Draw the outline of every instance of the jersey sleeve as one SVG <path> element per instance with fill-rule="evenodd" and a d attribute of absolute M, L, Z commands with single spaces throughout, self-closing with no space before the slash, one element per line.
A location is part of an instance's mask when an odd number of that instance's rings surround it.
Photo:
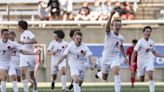
<path fill-rule="evenodd" d="M 67 45 L 69 46 L 65 49 L 64 54 L 64 55 L 68 55 L 70 53 L 71 47 L 73 45 Z"/>
<path fill-rule="evenodd" d="M 155 45 L 153 41 L 152 47 L 153 45 L 152 51 L 156 51 Z"/>
<path fill-rule="evenodd" d="M 51 42 L 48 47 L 47 49 L 48 51 L 52 51 L 53 49 L 53 42 Z"/>
<path fill-rule="evenodd" d="M 32 32 L 28 31 L 28 35 L 30 39 L 36 38 L 35 37 L 35 36 Z"/>
<path fill-rule="evenodd" d="M 92 55 L 92 53 L 88 47 L 86 46 L 85 45 L 86 52 L 86 56 L 88 56 Z"/>
<path fill-rule="evenodd" d="M 140 50 L 142 41 L 140 40 L 139 40 L 136 45 L 134 49 L 134 51 L 138 51 L 137 52 Z"/>

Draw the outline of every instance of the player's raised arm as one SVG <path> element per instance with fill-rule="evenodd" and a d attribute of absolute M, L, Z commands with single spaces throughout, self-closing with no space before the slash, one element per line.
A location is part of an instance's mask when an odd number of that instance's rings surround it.
<path fill-rule="evenodd" d="M 154 56 L 164 58 L 164 55 L 162 55 L 155 50 L 152 51 L 152 52 Z"/>
<path fill-rule="evenodd" d="M 115 13 L 115 11 L 112 11 L 111 15 L 107 22 L 106 29 L 106 31 L 107 33 L 111 31 L 111 24 L 112 18 Z"/>

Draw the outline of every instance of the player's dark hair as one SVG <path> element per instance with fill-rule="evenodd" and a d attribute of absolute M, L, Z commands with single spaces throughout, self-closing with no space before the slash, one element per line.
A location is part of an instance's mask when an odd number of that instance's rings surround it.
<path fill-rule="evenodd" d="M 146 29 L 150 29 L 152 32 L 152 28 L 149 26 L 145 26 L 143 29 L 143 31 L 144 33 Z"/>
<path fill-rule="evenodd" d="M 55 29 L 54 34 L 57 34 L 58 37 L 62 39 L 66 36 L 65 35 L 63 31 L 64 30 L 56 30 Z"/>
<path fill-rule="evenodd" d="M 1 32 L 1 36 L 4 32 L 8 32 L 8 29 L 2 29 Z"/>
<path fill-rule="evenodd" d="M 76 35 L 80 35 L 82 37 L 83 36 L 81 32 L 79 31 L 77 31 L 73 34 Z"/>
<path fill-rule="evenodd" d="M 21 20 L 17 22 L 19 23 L 18 24 L 22 29 L 27 30 L 28 28 L 28 23 L 26 21 L 22 20 Z"/>
<path fill-rule="evenodd" d="M 10 31 L 9 34 L 14 35 L 16 38 L 16 35 L 14 31 Z"/>
<path fill-rule="evenodd" d="M 138 40 L 134 39 L 132 41 L 133 44 L 136 44 Z"/>
<path fill-rule="evenodd" d="M 71 39 L 76 31 L 80 31 L 80 29 L 71 29 L 69 35 L 71 37 Z"/>

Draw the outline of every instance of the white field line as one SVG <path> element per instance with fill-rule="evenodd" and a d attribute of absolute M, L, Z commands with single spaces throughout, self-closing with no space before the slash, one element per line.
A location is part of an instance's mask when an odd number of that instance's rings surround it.
<path fill-rule="evenodd" d="M 90 87 L 88 86 L 92 87 L 90 86 L 112 86 L 115 84 L 111 82 L 110 83 L 100 82 L 94 82 L 96 83 L 90 82 L 84 82 L 83 85 L 84 86 Z M 47 82 L 39 82 L 38 85 L 38 87 L 50 87 L 51 85 L 50 81 L 49 83 Z M 148 82 L 142 82 L 144 83 L 139 82 L 136 82 L 135 85 L 142 85 L 140 86 L 144 85 L 148 85 Z M 158 86 L 164 86 L 164 82 L 155 82 L 155 85 Z M 129 82 L 122 82 L 121 85 L 126 86 L 127 85 L 128 86 L 132 84 Z M 12 88 L 13 87 L 12 83 L 7 83 L 6 87 L 8 88 Z M 57 87 L 61 87 L 61 83 L 58 82 L 54 85 Z M 18 87 L 23 87 L 22 83 L 18 83 Z M 67 83 L 67 87 L 69 84 L 71 83 Z M 29 85 L 31 84 L 29 83 L 28 83 Z"/>

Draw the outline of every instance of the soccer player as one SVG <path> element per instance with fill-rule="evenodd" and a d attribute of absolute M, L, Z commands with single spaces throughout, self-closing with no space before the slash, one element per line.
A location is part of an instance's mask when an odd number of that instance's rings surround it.
<path fill-rule="evenodd" d="M 89 61 L 87 57 L 86 60 L 85 65 L 86 69 L 91 69 L 91 70 L 95 67 L 92 67 L 97 65 L 95 63 L 97 62 L 91 62 L 95 65 L 92 66 L 92 65 Z M 80 31 L 80 29 L 73 29 L 69 32 L 71 33 L 69 34 L 71 39 L 73 40 L 69 43 L 75 42 L 74 41 L 74 33 L 78 31 Z M 68 88 L 70 91 L 73 87 L 73 78 L 71 82 L 71 83 Z M 80 80 L 79 83 L 80 88 L 81 87 L 83 82 L 83 80 Z M 68 57 L 68 61 L 69 63 L 69 59 Z M 91 61 L 95 61 L 97 60 L 93 60 Z M 93 59 L 95 59 L 94 57 Z"/>
<path fill-rule="evenodd" d="M 144 77 L 146 73 L 148 75 L 149 83 L 149 88 L 150 92 L 154 92 L 155 90 L 154 82 L 153 79 L 154 63 L 154 56 L 159 57 L 160 57 L 164 58 L 164 55 L 160 55 L 156 50 L 155 48 L 154 41 L 150 39 L 151 34 L 152 30 L 153 29 L 149 26 L 145 26 L 143 30 L 143 38 L 140 39 L 137 43 L 132 54 L 131 61 L 133 67 L 135 64 L 135 59 L 136 55 L 138 55 L 137 58 L 137 65 L 138 69 L 137 70 L 139 75 L 142 82 L 144 81 Z"/>
<path fill-rule="evenodd" d="M 74 34 L 76 31 L 80 31 L 80 29 L 71 29 L 69 35 L 71 39 L 71 40 L 70 44 L 74 42 Z M 71 83 L 68 88 L 70 91 L 73 87 L 73 80 L 72 78 Z M 82 82 L 79 82 L 79 86 L 81 86 Z M 69 55 L 68 57 L 68 62 L 70 62 Z"/>
<path fill-rule="evenodd" d="M 20 66 L 22 81 L 23 82 L 24 92 L 29 92 L 28 89 L 28 81 L 26 77 L 27 68 L 29 68 L 30 74 L 30 79 L 34 80 L 33 81 L 34 86 L 33 88 L 33 92 L 37 92 L 37 82 L 34 75 L 35 63 L 35 56 L 31 55 L 32 56 L 28 55 L 29 56 L 25 55 L 22 55 L 21 53 L 20 58 Z M 36 39 L 35 41 L 35 36 L 32 32 L 28 30 L 28 23 L 26 21 L 22 20 L 21 19 L 18 23 L 18 29 L 20 33 L 21 31 L 20 41 L 17 42 L 21 44 L 21 48 L 24 50 L 29 51 L 34 51 L 33 46 L 33 45 L 37 43 Z"/>
<path fill-rule="evenodd" d="M 135 76 L 136 76 L 137 68 L 137 55 L 135 58 L 135 66 L 134 64 L 133 69 L 131 69 L 132 65 L 131 67 L 131 61 L 130 63 L 131 59 L 131 56 L 133 52 L 135 46 L 137 42 L 137 40 L 136 39 L 132 40 L 132 44 L 134 44 L 128 48 L 126 52 L 126 54 L 129 58 L 129 68 L 131 72 L 131 82 L 132 86 L 131 84 L 132 88 L 134 88 Z"/>
<path fill-rule="evenodd" d="M 114 84 L 115 92 L 120 92 L 121 88 L 121 84 L 120 73 L 119 75 L 120 68 L 119 55 L 120 51 L 121 51 L 125 59 L 125 62 L 129 62 L 128 61 L 125 54 L 123 46 L 123 36 L 119 33 L 121 28 L 121 19 L 117 18 L 113 18 L 113 20 L 111 23 L 112 18 L 115 13 L 115 12 L 114 10 L 111 14 L 111 16 L 107 23 L 105 37 L 105 43 L 102 55 L 101 70 L 101 71 L 97 73 L 97 76 L 102 79 L 105 80 L 107 80 L 108 74 L 109 71 L 111 70 L 114 76 Z M 111 28 L 112 26 L 112 30 Z"/>
<path fill-rule="evenodd" d="M 84 65 L 86 57 L 88 57 L 90 62 L 92 62 L 93 58 L 92 59 L 92 54 L 89 49 L 86 45 L 82 43 L 82 33 L 78 31 L 76 33 L 75 31 L 74 38 L 74 42 L 71 42 L 73 43 L 69 45 L 64 52 L 64 55 L 58 60 L 58 64 L 60 64 L 68 55 L 70 58 L 70 62 L 69 60 L 70 66 L 71 76 L 74 82 L 73 83 L 74 92 L 81 92 L 81 89 L 79 85 L 79 81 L 83 80 L 84 76 L 85 67 Z"/>
<path fill-rule="evenodd" d="M 67 45 L 68 45 L 66 41 L 63 40 L 63 39 L 65 36 L 64 32 L 61 30 L 57 30 L 55 31 L 54 32 L 54 40 L 50 42 L 50 43 L 48 47 L 48 55 L 51 55 L 52 56 L 51 61 L 51 68 L 52 80 L 51 87 L 53 90 L 55 86 L 55 82 L 57 75 L 58 70 L 60 71 L 62 76 L 61 75 L 62 90 L 63 92 L 67 92 L 66 85 L 67 80 L 66 75 L 66 60 L 62 60 L 64 61 L 59 65 L 59 68 L 56 68 L 55 65 L 57 64 L 57 60 L 63 55 L 65 48 L 66 50 Z"/>
<path fill-rule="evenodd" d="M 16 52 L 13 52 L 11 58 L 10 64 L 9 75 L 11 78 L 13 82 L 13 86 L 14 92 L 18 92 L 17 81 L 20 81 L 20 66 L 19 68 L 20 60 L 20 54 L 17 50 Z M 16 44 L 18 46 L 19 46 L 20 49 L 20 46 L 15 40 L 16 35 L 14 31 L 10 31 L 12 32 L 9 32 L 9 40 Z"/>
<path fill-rule="evenodd" d="M 23 54 L 29 55 L 33 55 L 36 53 L 25 51 L 19 48 L 19 46 L 12 42 L 13 41 L 8 40 L 9 36 L 9 31 L 7 29 L 3 29 L 2 31 L 1 29 L 1 35 L 2 39 L 0 41 L 0 48 L 1 46 L 0 51 L 0 75 L 2 79 L 1 84 L 1 92 L 6 92 L 6 83 L 8 74 L 8 70 L 10 73 L 12 68 L 13 70 L 13 67 L 11 67 L 10 63 L 13 52 L 17 52 L 17 51 Z M 14 86 L 13 88 L 14 92 L 18 92 L 17 82 L 16 80 L 16 76 L 13 82 L 13 86 Z"/>

